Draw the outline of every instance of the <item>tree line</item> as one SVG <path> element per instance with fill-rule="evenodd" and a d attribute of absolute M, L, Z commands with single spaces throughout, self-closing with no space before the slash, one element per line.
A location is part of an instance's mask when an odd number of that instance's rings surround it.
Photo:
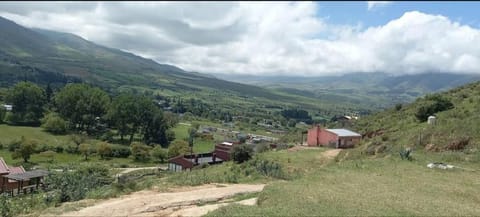
<path fill-rule="evenodd" d="M 20 82 L 6 91 L 5 102 L 14 106 L 11 112 L 2 111 L 0 119 L 12 125 L 37 126 L 41 125 L 48 131 L 55 134 L 75 133 L 84 132 L 90 135 L 98 135 L 111 133 L 110 129 L 117 133 L 123 142 L 127 137 L 130 144 L 137 135 L 147 144 L 155 143 L 165 147 L 174 139 L 174 133 L 168 130 L 176 124 L 176 117 L 170 113 L 164 113 L 151 98 L 141 95 L 135 95 L 131 93 L 121 93 L 113 98 L 100 88 L 91 86 L 83 83 L 68 84 L 55 93 L 49 86 L 45 89 L 31 82 Z"/>

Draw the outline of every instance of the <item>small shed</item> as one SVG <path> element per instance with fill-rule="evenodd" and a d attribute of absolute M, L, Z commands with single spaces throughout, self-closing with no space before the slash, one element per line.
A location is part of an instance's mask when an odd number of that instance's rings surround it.
<path fill-rule="evenodd" d="M 13 105 L 4 104 L 3 107 L 6 111 L 12 111 L 13 109 Z"/>
<path fill-rule="evenodd" d="M 433 116 L 429 116 L 427 122 L 429 125 L 435 125 L 436 123 L 436 117 L 432 115 Z"/>

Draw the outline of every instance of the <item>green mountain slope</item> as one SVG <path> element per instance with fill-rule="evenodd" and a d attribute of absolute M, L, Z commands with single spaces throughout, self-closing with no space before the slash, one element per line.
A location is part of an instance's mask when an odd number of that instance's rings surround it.
<path fill-rule="evenodd" d="M 49 84 L 58 87 L 70 82 L 78 82 L 83 81 L 100 86 L 110 92 L 114 92 L 126 90 L 143 91 L 148 91 L 165 96 L 199 99 L 215 107 L 230 110 L 234 108 L 244 111 L 252 111 L 265 114 L 269 113 L 267 107 L 300 107 L 309 111 L 313 114 L 318 111 L 327 118 L 333 113 L 354 110 L 359 107 L 354 103 L 348 102 L 339 102 L 335 99 L 314 99 L 294 92 L 266 89 L 261 87 L 222 80 L 209 75 L 193 72 L 188 72 L 174 66 L 159 63 L 119 50 L 98 45 L 73 34 L 57 32 L 40 29 L 28 29 L 4 18 L 0 18 L 0 78 L 0 87 L 9 87 L 19 81 L 27 80 L 43 85 Z M 249 116 L 241 113 L 239 115 Z"/>
<path fill-rule="evenodd" d="M 338 101 L 354 103 L 364 106 L 372 105 L 378 109 L 388 108 L 397 103 L 402 102 L 410 102 L 425 94 L 450 89 L 471 82 L 480 80 L 480 76 L 471 74 L 431 73 L 408 75 L 393 76 L 382 73 L 354 73 L 337 76 L 332 76 L 312 77 L 308 78 L 302 77 L 241 76 L 229 75 L 216 75 L 219 77 L 227 80 L 262 86 L 268 89 L 272 89 L 294 94 L 325 100 L 330 100 L 335 99 Z"/>
<path fill-rule="evenodd" d="M 356 122 L 354 126 L 358 131 L 367 136 L 364 141 L 367 149 L 370 148 L 372 150 L 382 145 L 397 152 L 400 147 L 412 147 L 418 150 L 443 151 L 462 151 L 467 153 L 478 149 L 480 142 L 480 82 L 475 82 L 448 91 L 430 95 L 417 99 L 413 103 L 402 106 L 398 106 L 361 119 Z M 436 125 L 427 124 L 426 118 L 430 115 L 436 116 Z M 450 101 L 453 105 L 448 105 Z"/>

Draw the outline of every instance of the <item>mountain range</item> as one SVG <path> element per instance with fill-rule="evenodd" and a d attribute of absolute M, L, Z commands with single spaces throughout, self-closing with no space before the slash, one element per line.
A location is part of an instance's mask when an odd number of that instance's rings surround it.
<path fill-rule="evenodd" d="M 21 26 L 10 20 L 0 17 L 0 83 L 0 87 L 9 87 L 19 81 L 27 80 L 43 85 L 50 84 L 56 88 L 70 82 L 86 82 L 99 86 L 110 92 L 126 90 L 144 91 L 149 90 L 161 95 L 168 96 L 191 97 L 226 108 L 234 106 L 256 108 L 271 105 L 283 107 L 299 107 L 312 111 L 340 112 L 359 110 L 378 110 L 399 102 L 408 102 L 421 95 L 458 86 L 471 81 L 480 80 L 480 76 L 432 73 L 415 75 L 395 76 L 379 73 L 355 73 L 339 76 L 328 76 L 309 78 L 302 77 L 262 76 L 215 74 L 205 74 L 186 71 L 176 66 L 163 64 L 120 50 L 99 45 L 72 34 Z"/>

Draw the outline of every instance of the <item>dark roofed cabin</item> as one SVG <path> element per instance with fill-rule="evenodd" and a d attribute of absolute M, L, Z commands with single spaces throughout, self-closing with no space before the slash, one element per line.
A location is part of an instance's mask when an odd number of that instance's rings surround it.
<path fill-rule="evenodd" d="M 23 193 L 27 193 L 27 190 L 33 191 L 34 189 L 38 189 L 41 184 L 42 184 L 42 180 L 44 176 L 48 175 L 48 172 L 43 170 L 26 171 L 22 166 L 18 167 L 14 167 L 8 166 L 4 160 L 0 156 L 0 193 L 9 192 L 13 196 L 16 189 L 17 195 Z"/>

